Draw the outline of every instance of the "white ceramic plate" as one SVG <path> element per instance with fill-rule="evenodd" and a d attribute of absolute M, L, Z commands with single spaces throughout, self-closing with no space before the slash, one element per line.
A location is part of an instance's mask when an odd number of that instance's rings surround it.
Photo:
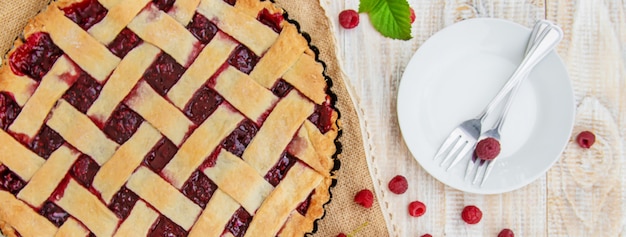
<path fill-rule="evenodd" d="M 506 192 L 523 187 L 543 175 L 558 159 L 570 137 L 574 119 L 575 109 L 572 87 L 564 63 L 554 51 L 538 64 L 530 75 L 524 82 L 513 103 L 501 133 L 501 153 L 489 179 L 481 187 L 463 179 L 469 157 L 447 173 L 440 165 L 441 160 L 434 161 L 434 154 L 448 134 L 461 122 L 478 115 L 506 82 L 521 60 L 531 30 L 516 23 L 499 19 L 479 18 L 459 22 L 440 31 L 426 41 L 415 54 L 406 68 L 399 87 L 397 108 L 400 128 L 406 143 L 414 157 L 425 170 L 437 179 L 454 188 L 470 193 L 493 194 Z M 482 129 L 489 129 L 494 119 L 489 119 Z"/>

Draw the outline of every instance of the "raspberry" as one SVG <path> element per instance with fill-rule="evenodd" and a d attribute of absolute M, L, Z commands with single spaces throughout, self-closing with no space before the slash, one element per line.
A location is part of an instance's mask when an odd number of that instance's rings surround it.
<path fill-rule="evenodd" d="M 429 234 L 425 234 L 421 236 L 419 237 L 431 237 L 433 236 Z"/>
<path fill-rule="evenodd" d="M 367 189 L 363 189 L 357 193 L 354 199 L 355 202 L 360 205 L 366 208 L 368 208 L 372 207 L 373 203 L 374 197 L 373 193 L 369 190 Z"/>
<path fill-rule="evenodd" d="M 340 233 L 335 237 L 347 237 L 346 234 L 342 233 Z"/>
<path fill-rule="evenodd" d="M 343 28 L 347 29 L 351 29 L 356 27 L 359 23 L 359 14 L 354 10 L 348 9 L 350 10 L 345 10 L 339 13 L 339 22 Z"/>
<path fill-rule="evenodd" d="M 405 177 L 401 175 L 397 175 L 389 181 L 388 186 L 388 187 L 390 190 L 392 192 L 396 194 L 401 194 L 405 193 L 408 188 L 408 183 Z"/>
<path fill-rule="evenodd" d="M 576 139 L 580 147 L 585 148 L 589 148 L 593 145 L 595 141 L 595 134 L 589 131 L 584 131 L 580 133 L 579 133 Z"/>
<path fill-rule="evenodd" d="M 426 207 L 422 202 L 418 201 L 414 201 L 409 204 L 408 209 L 409 214 L 414 217 L 419 217 L 423 215 L 426 211 Z"/>
<path fill-rule="evenodd" d="M 410 8 L 410 20 L 411 24 L 414 23 L 414 22 L 416 18 L 416 16 L 413 8 Z"/>
<path fill-rule="evenodd" d="M 471 205 L 464 207 L 464 208 L 461 216 L 464 221 L 469 224 L 476 224 L 480 221 L 482 217 L 482 213 L 480 209 L 475 206 Z"/>
<path fill-rule="evenodd" d="M 512 230 L 508 229 L 503 229 L 498 235 L 498 237 L 514 237 L 514 234 Z"/>
<path fill-rule="evenodd" d="M 492 160 L 496 158 L 500 152 L 501 148 L 500 149 L 500 144 L 498 140 L 494 138 L 490 137 L 488 137 L 478 142 L 476 146 L 475 153 L 477 157 L 483 160 Z"/>

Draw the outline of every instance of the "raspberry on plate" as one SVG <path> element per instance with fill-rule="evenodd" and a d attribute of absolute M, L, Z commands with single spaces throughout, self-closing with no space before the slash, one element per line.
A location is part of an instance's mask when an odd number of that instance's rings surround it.
<path fill-rule="evenodd" d="M 468 224 L 475 224 L 479 223 L 482 217 L 482 213 L 480 209 L 475 206 L 471 205 L 464 207 L 464 208 L 461 215 L 462 219 Z"/>
<path fill-rule="evenodd" d="M 389 187 L 390 191 L 396 194 L 402 194 L 406 192 L 408 188 L 408 182 L 406 178 L 401 175 L 397 175 L 391 179 L 388 184 L 388 189 Z"/>
<path fill-rule="evenodd" d="M 476 146 L 475 153 L 477 157 L 483 160 L 492 160 L 496 158 L 499 154 L 501 149 L 499 141 L 497 139 L 490 137 L 480 140 Z"/>

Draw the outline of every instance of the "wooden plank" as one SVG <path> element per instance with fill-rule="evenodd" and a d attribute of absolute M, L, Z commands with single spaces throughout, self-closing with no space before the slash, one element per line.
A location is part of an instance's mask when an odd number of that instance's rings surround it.
<path fill-rule="evenodd" d="M 624 188 L 626 183 L 624 168 L 626 141 L 624 134 L 626 123 L 626 54 L 624 48 L 626 40 L 625 1 L 601 1 L 581 0 L 577 1 L 549 0 L 547 6 L 547 18 L 562 26 L 565 36 L 558 50 L 565 62 L 574 85 L 574 91 L 578 107 L 572 139 L 559 162 L 548 172 L 548 236 L 624 236 L 623 224 L 625 219 Z M 591 149 L 582 149 L 575 142 L 574 138 L 580 131 L 591 130 L 596 134 L 596 142 Z"/>

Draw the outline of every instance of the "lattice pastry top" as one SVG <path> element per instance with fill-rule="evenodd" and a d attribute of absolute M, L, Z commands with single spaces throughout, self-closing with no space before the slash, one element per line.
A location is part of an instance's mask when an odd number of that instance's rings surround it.
<path fill-rule="evenodd" d="M 337 114 L 333 107 L 322 65 L 315 60 L 315 54 L 294 24 L 283 19 L 283 11 L 269 1 L 241 0 L 57 0 L 29 22 L 22 36 L 7 55 L 0 71 L 0 230 L 9 236 L 301 236 L 314 229 L 314 221 L 324 215 L 323 204 L 329 201 L 338 131 Z"/>

